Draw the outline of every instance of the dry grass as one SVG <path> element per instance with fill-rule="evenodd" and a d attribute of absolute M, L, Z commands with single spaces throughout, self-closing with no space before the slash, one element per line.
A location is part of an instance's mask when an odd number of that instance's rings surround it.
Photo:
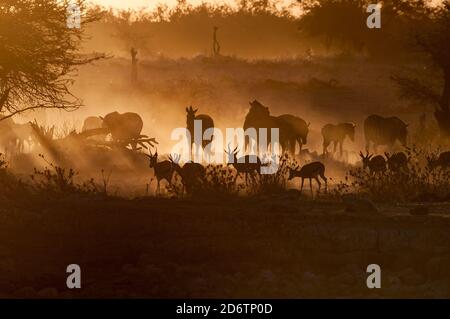
<path fill-rule="evenodd" d="M 450 200 L 450 170 L 441 168 L 431 169 L 427 164 L 427 157 L 438 155 L 435 153 L 430 153 L 414 147 L 405 150 L 408 157 L 408 167 L 398 172 L 388 171 L 382 173 L 372 174 L 368 171 L 361 168 L 352 168 L 346 175 L 343 181 L 339 182 L 333 193 L 337 195 L 352 193 L 362 194 L 376 201 L 387 202 L 425 202 L 446 201 Z"/>

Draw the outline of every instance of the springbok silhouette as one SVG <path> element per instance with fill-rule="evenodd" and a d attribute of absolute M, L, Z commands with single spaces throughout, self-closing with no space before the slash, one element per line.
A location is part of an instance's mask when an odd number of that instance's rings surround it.
<path fill-rule="evenodd" d="M 191 106 L 188 108 L 186 108 L 187 116 L 187 129 L 190 134 L 190 146 L 195 145 L 195 149 L 194 154 L 198 154 L 200 146 L 202 147 L 207 157 L 211 155 L 212 139 L 213 141 L 214 136 L 211 137 L 211 141 L 203 140 L 204 133 L 209 129 L 214 129 L 214 121 L 209 115 L 203 114 L 196 115 L 199 109 L 195 109 Z M 201 133 L 200 142 L 195 140 L 194 130 L 195 126 L 195 121 L 201 121 Z M 193 152 L 191 150 L 191 156 L 193 156 Z"/>

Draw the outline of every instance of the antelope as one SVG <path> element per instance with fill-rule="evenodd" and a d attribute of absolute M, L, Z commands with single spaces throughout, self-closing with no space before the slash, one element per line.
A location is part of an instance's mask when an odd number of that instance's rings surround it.
<path fill-rule="evenodd" d="M 185 187 L 188 192 L 194 187 L 198 185 L 203 182 L 206 176 L 206 172 L 205 167 L 198 163 L 193 162 L 189 162 L 185 163 L 182 168 L 179 164 L 179 162 L 181 155 L 174 155 L 173 157 L 169 155 L 169 159 L 173 168 L 180 176 L 182 180 L 183 190 L 182 188 L 182 193 L 184 193 Z"/>
<path fill-rule="evenodd" d="M 384 172 L 386 169 L 386 161 L 383 156 L 379 155 L 373 157 L 373 153 L 369 155 L 369 152 L 365 153 L 367 154 L 365 156 L 360 150 L 360 154 L 359 154 L 362 159 L 363 167 L 364 170 L 368 167 L 371 174 L 375 174 L 380 172 Z"/>
<path fill-rule="evenodd" d="M 202 139 L 205 133 L 208 129 L 214 129 L 214 121 L 209 115 L 203 114 L 196 115 L 198 109 L 194 110 L 192 106 L 188 107 L 190 108 L 186 108 L 187 116 L 186 125 L 188 130 L 190 134 L 190 145 L 195 144 L 196 149 L 194 154 L 198 154 L 199 148 L 201 145 L 207 155 L 211 155 L 211 143 L 214 136 L 211 136 L 211 141 Z M 195 121 L 201 121 L 201 142 L 195 140 Z"/>
<path fill-rule="evenodd" d="M 388 154 L 390 153 L 384 152 L 385 156 L 387 160 L 387 165 L 389 169 L 390 170 L 394 172 L 398 172 L 403 169 L 407 168 L 408 160 L 408 159 L 405 153 L 401 152 L 396 153 L 392 155 Z"/>
<path fill-rule="evenodd" d="M 157 181 L 157 188 L 156 193 L 160 195 L 160 181 L 164 179 L 168 181 L 169 185 L 171 185 L 171 183 L 174 171 L 175 171 L 171 161 L 167 160 L 162 161 L 158 163 L 158 154 L 157 149 L 154 155 L 153 155 L 150 150 L 150 154 L 144 154 L 149 158 L 150 162 L 149 163 L 149 167 L 154 169 L 154 176 L 156 177 Z"/>
<path fill-rule="evenodd" d="M 429 157 L 427 157 L 428 165 L 428 167 L 432 170 L 438 167 L 445 168 L 449 168 L 450 166 L 450 151 L 446 151 L 446 152 L 441 153 L 437 159 L 435 156 Z"/>
<path fill-rule="evenodd" d="M 384 117 L 377 115 L 370 115 L 365 119 L 364 124 L 364 132 L 366 143 L 366 151 L 368 151 L 373 142 L 373 147 L 375 153 L 379 145 L 386 145 L 392 148 L 396 141 L 400 142 L 405 148 L 407 144 L 408 128 L 408 124 L 404 122 L 397 117 Z"/>
<path fill-rule="evenodd" d="M 228 156 L 227 165 L 232 165 L 236 169 L 237 173 L 235 178 L 235 182 L 239 176 L 242 172 L 245 177 L 245 182 L 247 186 L 248 179 L 247 177 L 249 173 L 253 181 L 255 180 L 254 173 L 261 174 L 261 167 L 265 166 L 268 164 L 263 164 L 258 156 L 254 155 L 246 155 L 237 159 L 237 154 L 239 153 L 238 146 L 232 151 L 231 150 L 230 145 L 228 145 L 228 150 L 224 150 L 225 154 Z"/>
<path fill-rule="evenodd" d="M 299 166 L 293 169 L 289 167 L 289 175 L 288 180 L 292 180 L 293 178 L 300 177 L 301 179 L 301 185 L 300 192 L 302 192 L 305 178 L 308 178 L 310 182 L 310 186 L 311 194 L 313 194 L 312 185 L 312 179 L 314 178 L 319 186 L 319 190 L 321 189 L 321 185 L 320 181 L 318 177 L 320 176 L 325 183 L 326 190 L 327 188 L 327 179 L 324 174 L 325 172 L 325 167 L 323 163 L 319 162 L 313 162 L 303 166 L 300 170 L 298 170 Z"/>
<path fill-rule="evenodd" d="M 341 157 L 343 154 L 343 144 L 346 137 L 348 137 L 353 143 L 355 138 L 355 131 L 356 125 L 352 123 L 340 123 L 336 125 L 328 124 L 323 127 L 321 131 L 323 138 L 323 154 L 324 156 L 328 155 L 328 148 L 331 143 L 333 143 L 333 153 L 335 153 L 338 146 L 339 146 L 339 153 Z"/>

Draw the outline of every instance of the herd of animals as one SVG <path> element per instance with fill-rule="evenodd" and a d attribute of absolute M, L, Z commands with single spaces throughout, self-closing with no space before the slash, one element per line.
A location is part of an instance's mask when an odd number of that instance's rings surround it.
<path fill-rule="evenodd" d="M 398 152 L 393 154 L 375 155 L 369 153 L 371 147 L 377 153 L 377 147 L 383 145 L 391 147 L 397 142 L 406 147 L 408 131 L 408 125 L 397 117 L 384 117 L 377 115 L 369 115 L 364 122 L 364 133 L 366 145 L 366 154 L 359 152 L 364 169 L 368 168 L 373 175 L 388 170 L 396 172 L 406 168 L 408 163 L 408 158 L 404 152 Z M 257 130 L 263 128 L 267 129 L 267 140 L 271 141 L 271 128 L 277 128 L 279 133 L 278 140 L 281 150 L 286 153 L 295 155 L 296 144 L 299 144 L 300 154 L 303 145 L 307 144 L 307 140 L 310 124 L 298 117 L 290 114 L 275 116 L 271 115 L 268 107 L 255 100 L 250 103 L 249 111 L 245 118 L 243 129 L 247 130 L 253 128 Z M 143 121 L 140 115 L 131 112 L 123 113 L 114 112 L 101 117 L 86 117 L 81 131 L 100 142 L 108 138 L 123 146 L 129 146 L 134 150 L 139 150 L 138 143 L 139 139 L 146 136 L 141 134 L 143 126 Z M 148 157 L 157 182 L 157 193 L 160 193 L 160 182 L 165 179 L 170 185 L 175 172 L 180 175 L 184 189 L 188 191 L 204 180 L 206 173 L 205 167 L 201 163 L 189 162 L 179 165 L 180 155 L 169 156 L 168 160 L 158 161 L 158 153 L 149 152 Z M 4 147 L 5 153 L 23 152 L 26 142 L 31 149 L 33 142 L 33 123 L 17 124 L 11 118 L 0 122 L 0 145 Z M 343 155 L 343 145 L 346 138 L 354 141 L 356 125 L 352 123 L 342 123 L 338 124 L 327 124 L 321 130 L 323 141 L 323 158 L 327 157 L 329 153 L 329 148 L 332 143 L 334 154 L 339 147 L 339 154 Z M 238 158 L 238 146 L 233 151 L 229 147 L 225 152 L 228 158 L 227 164 L 232 165 L 236 171 L 235 180 L 242 174 L 245 178 L 246 184 L 248 176 L 254 180 L 255 175 L 261 174 L 261 168 L 267 165 L 256 155 L 246 155 Z M 201 148 L 207 153 L 211 151 L 211 141 L 205 140 L 198 141 L 194 140 L 194 121 L 202 121 L 202 137 L 206 130 L 214 128 L 214 122 L 211 116 L 204 114 L 197 114 L 198 110 L 190 106 L 186 111 L 186 128 L 190 135 L 192 148 L 197 152 Z M 289 180 L 297 177 L 301 177 L 301 191 L 305 179 L 309 179 L 311 191 L 313 178 L 321 189 L 319 177 L 327 184 L 327 179 L 325 175 L 325 166 L 322 162 L 316 161 L 307 164 L 300 168 L 289 169 Z M 428 158 L 428 164 L 431 169 L 440 166 L 444 168 L 450 167 L 450 151 L 441 153 L 437 158 Z M 244 151 L 249 151 L 251 136 L 246 135 Z"/>
<path fill-rule="evenodd" d="M 372 175 L 388 171 L 399 172 L 407 167 L 409 159 L 403 151 L 392 154 L 385 152 L 385 156 L 369 154 L 371 146 L 376 153 L 378 146 L 384 145 L 392 148 L 397 141 L 405 148 L 407 144 L 408 125 L 397 117 L 384 117 L 377 115 L 369 115 L 364 122 L 364 133 L 366 144 L 366 154 L 360 153 L 364 169 L 368 169 Z M 271 141 L 270 128 L 277 128 L 279 132 L 279 145 L 285 153 L 295 154 L 295 149 L 297 142 L 301 153 L 302 146 L 306 144 L 309 131 L 310 124 L 297 116 L 286 114 L 277 117 L 270 115 L 269 108 L 254 100 L 251 104 L 243 126 L 243 130 L 266 128 L 268 134 L 267 139 Z M 170 185 L 174 173 L 177 172 L 181 176 L 183 187 L 191 187 L 205 179 L 206 170 L 200 163 L 188 162 L 181 167 L 179 163 L 179 156 L 175 158 L 169 155 L 169 160 L 158 162 L 158 153 L 153 154 L 150 152 L 148 156 L 157 181 L 157 192 L 160 192 L 160 182 L 165 179 Z M 354 141 L 356 125 L 352 123 L 342 123 L 338 124 L 326 124 L 321 131 L 323 139 L 323 156 L 327 158 L 329 146 L 333 143 L 333 154 L 339 146 L 339 154 L 343 155 L 343 144 L 346 137 Z M 227 164 L 233 166 L 236 171 L 235 180 L 242 174 L 245 178 L 246 185 L 248 176 L 254 180 L 255 175 L 261 174 L 261 168 L 266 165 L 257 155 L 246 155 L 238 158 L 238 146 L 232 151 L 229 146 L 225 153 L 228 157 Z M 325 175 L 325 166 L 322 162 L 316 161 L 307 164 L 302 167 L 289 168 L 289 180 L 299 177 L 301 181 L 300 191 L 302 191 L 305 179 L 309 179 L 310 188 L 312 193 L 312 179 L 316 181 L 320 190 L 322 178 L 327 188 L 327 179 Z M 191 107 L 186 108 L 187 116 L 187 128 L 191 137 L 191 143 L 196 151 L 201 147 L 209 153 L 210 141 L 202 140 L 200 146 L 194 139 L 194 120 L 202 121 L 202 135 L 209 129 L 214 128 L 214 120 L 207 114 L 197 114 L 198 110 Z M 439 158 L 428 158 L 428 166 L 433 169 L 439 166 L 446 168 L 450 167 L 450 151 L 440 153 Z M 248 150 L 251 137 L 246 136 L 244 150 Z"/>

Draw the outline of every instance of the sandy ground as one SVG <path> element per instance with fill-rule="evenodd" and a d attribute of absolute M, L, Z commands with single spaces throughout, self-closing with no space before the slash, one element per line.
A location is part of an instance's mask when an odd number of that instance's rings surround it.
<path fill-rule="evenodd" d="M 74 196 L 57 199 L 32 198 L 22 202 L 4 200 L 4 204 L 0 209 L 0 290 L 3 297 L 150 297 L 154 298 L 181 297 L 263 297 L 286 298 L 311 297 L 450 297 L 450 203 L 427 205 L 430 214 L 426 216 L 413 216 L 409 213 L 412 205 L 377 205 L 378 213 L 355 209 L 349 212 L 344 203 L 317 199 L 313 201 L 290 191 L 287 195 L 247 198 L 167 200 L 148 197 L 131 200 L 117 198 L 85 197 Z M 66 289 L 66 266 L 73 263 L 80 264 L 82 271 L 82 289 L 75 291 Z M 374 263 L 380 265 L 382 270 L 382 289 L 369 290 L 366 285 L 366 266 Z"/>

